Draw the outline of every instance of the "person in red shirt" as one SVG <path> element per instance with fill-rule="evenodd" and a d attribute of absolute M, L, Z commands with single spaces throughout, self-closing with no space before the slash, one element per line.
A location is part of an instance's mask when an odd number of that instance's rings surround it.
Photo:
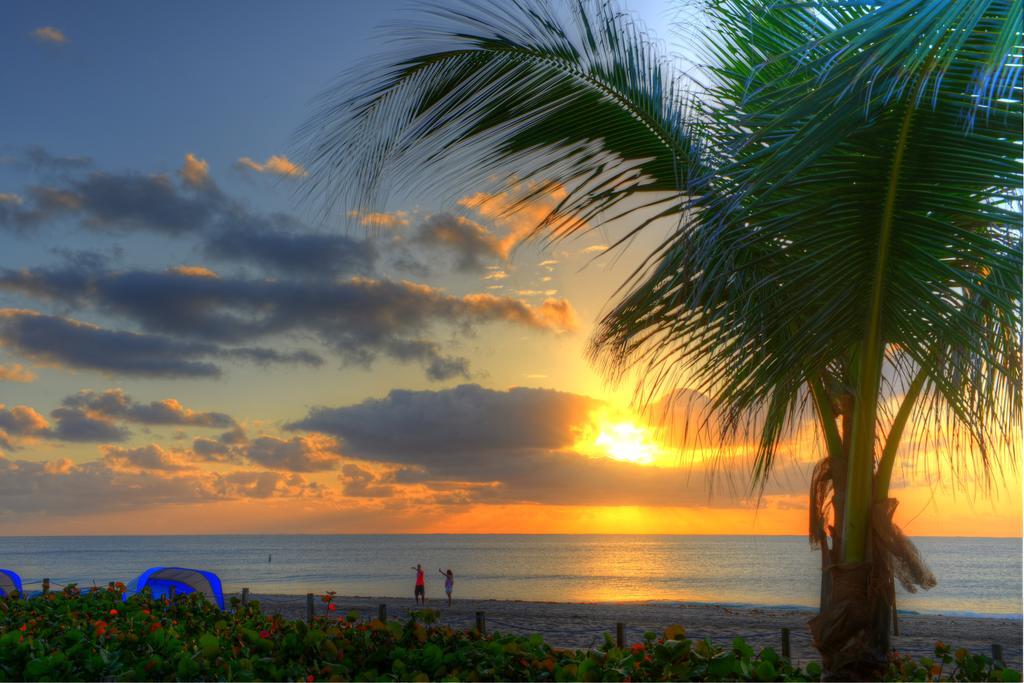
<path fill-rule="evenodd" d="M 421 599 L 424 606 L 426 601 L 425 592 L 425 574 L 420 564 L 418 564 L 413 568 L 416 573 L 416 580 L 415 584 L 414 597 L 416 604 L 420 604 Z"/>

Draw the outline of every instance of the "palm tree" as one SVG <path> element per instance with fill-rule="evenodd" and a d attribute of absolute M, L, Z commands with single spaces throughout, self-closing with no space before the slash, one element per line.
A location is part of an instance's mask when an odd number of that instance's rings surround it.
<path fill-rule="evenodd" d="M 839 677 L 874 677 L 886 653 L 894 575 L 911 588 L 935 582 L 892 519 L 891 479 L 897 457 L 936 452 L 957 476 L 976 464 L 983 488 L 1017 464 L 1021 414 L 1021 4 L 1013 0 L 894 0 L 876 4 L 709 0 L 685 36 L 687 49 L 699 57 L 686 69 L 666 58 L 639 24 L 607 2 L 551 6 L 545 2 L 498 0 L 430 10 L 419 25 L 395 34 L 401 49 L 330 91 L 303 130 L 311 174 L 309 192 L 362 207 L 380 201 L 392 188 L 442 190 L 474 188 L 490 176 L 527 202 L 557 186 L 566 192 L 536 231 L 557 240 L 611 220 L 632 221 L 619 243 L 670 218 L 674 226 L 623 287 L 623 296 L 598 325 L 591 352 L 612 378 L 637 377 L 639 397 L 682 386 L 705 395 L 720 438 L 756 439 L 752 486 L 763 486 L 784 442 L 811 412 L 825 453 L 811 480 L 810 536 L 822 551 L 821 611 L 810 626 L 827 670 Z"/>

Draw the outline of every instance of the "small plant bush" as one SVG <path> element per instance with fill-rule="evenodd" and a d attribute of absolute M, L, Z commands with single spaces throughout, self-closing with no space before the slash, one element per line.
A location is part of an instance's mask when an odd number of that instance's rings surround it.
<path fill-rule="evenodd" d="M 437 612 L 415 611 L 407 622 L 360 621 L 356 613 L 339 620 L 333 616 L 333 594 L 326 597 L 328 617 L 317 617 L 312 625 L 262 613 L 256 601 L 244 607 L 235 599 L 229 612 L 222 612 L 196 594 L 158 601 L 143 593 L 122 603 L 123 586 L 80 594 L 74 587 L 29 600 L 0 599 L 0 680 L 249 680 L 338 681 L 516 680 L 521 681 L 818 680 L 821 672 L 816 662 L 794 668 L 769 647 L 757 652 L 740 638 L 726 648 L 688 639 L 682 626 L 671 626 L 661 634 L 647 633 L 642 641 L 620 650 L 608 639 L 599 650 L 564 650 L 550 647 L 540 636 L 488 635 L 436 625 Z M 892 680 L 1020 680 L 1020 673 L 995 666 L 990 659 L 937 643 L 934 659 L 893 656 L 888 670 Z"/>

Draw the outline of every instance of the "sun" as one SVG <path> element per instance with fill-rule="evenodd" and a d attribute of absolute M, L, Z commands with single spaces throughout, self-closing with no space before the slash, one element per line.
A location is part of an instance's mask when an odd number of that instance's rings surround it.
<path fill-rule="evenodd" d="M 633 416 L 623 411 L 603 407 L 591 412 L 589 423 L 578 430 L 577 439 L 573 447 L 575 451 L 593 458 L 606 458 L 640 465 L 655 466 L 671 466 L 673 462 L 672 453 L 659 442 L 653 429 L 643 425 Z"/>

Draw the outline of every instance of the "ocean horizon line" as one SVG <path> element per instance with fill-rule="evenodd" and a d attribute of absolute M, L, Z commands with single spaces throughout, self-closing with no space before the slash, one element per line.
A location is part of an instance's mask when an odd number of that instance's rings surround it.
<path fill-rule="evenodd" d="M 135 538 L 242 537 L 246 536 L 259 537 L 324 537 L 328 536 L 347 537 L 458 537 L 610 537 L 717 538 L 807 538 L 806 533 L 782 534 L 748 534 L 692 533 L 673 534 L 638 532 L 597 532 L 575 533 L 545 532 L 358 532 L 248 532 L 189 533 L 124 533 L 36 534 L 0 534 L 0 539 L 41 538 Z M 1024 540 L 1024 535 L 948 535 L 907 533 L 910 538 L 1000 540 Z"/>

